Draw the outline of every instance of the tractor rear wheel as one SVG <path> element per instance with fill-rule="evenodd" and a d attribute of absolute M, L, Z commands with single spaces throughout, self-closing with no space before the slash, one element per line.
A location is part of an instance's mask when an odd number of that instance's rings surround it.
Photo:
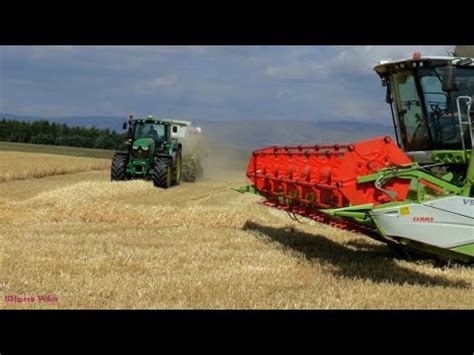
<path fill-rule="evenodd" d="M 155 158 L 154 165 L 152 172 L 152 178 L 154 186 L 161 188 L 167 188 L 171 187 L 172 183 L 172 168 L 170 163 L 168 159 Z"/>
<path fill-rule="evenodd" d="M 129 157 L 129 153 L 124 153 L 119 152 L 115 153 L 112 160 L 111 169 L 111 180 L 114 181 L 126 180 L 126 168 L 128 163 Z"/>

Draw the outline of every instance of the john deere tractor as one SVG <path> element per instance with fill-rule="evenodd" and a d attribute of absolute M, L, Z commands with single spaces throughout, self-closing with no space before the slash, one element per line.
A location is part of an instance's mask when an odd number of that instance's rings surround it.
<path fill-rule="evenodd" d="M 179 183 L 181 179 L 182 161 L 182 147 L 176 138 L 171 138 L 171 131 L 176 128 L 169 122 L 154 119 L 154 116 L 149 116 L 145 119 L 134 119 L 131 114 L 128 122 L 123 123 L 123 129 L 128 129 L 128 138 L 125 143 L 126 151 L 116 152 L 113 157 L 111 169 L 111 181 L 135 179 L 151 179 L 156 187 L 163 188 L 168 188 Z"/>

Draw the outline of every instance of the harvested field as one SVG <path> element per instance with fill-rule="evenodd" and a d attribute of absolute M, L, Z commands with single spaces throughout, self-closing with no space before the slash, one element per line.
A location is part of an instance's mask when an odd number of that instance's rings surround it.
<path fill-rule="evenodd" d="M 31 153 L 7 151 L 2 151 L 0 154 L 0 182 L 41 178 L 48 176 L 61 175 L 96 170 L 107 170 L 110 166 L 110 160 L 80 157 L 75 157 L 37 153 Z"/>
<path fill-rule="evenodd" d="M 407 260 L 384 245 L 366 237 L 306 220 L 301 224 L 291 220 L 285 213 L 259 204 L 260 197 L 248 194 L 240 194 L 229 189 L 246 182 L 242 169 L 217 164 L 207 166 L 205 178 L 195 183 L 185 183 L 167 190 L 154 188 L 150 181 L 109 182 L 109 170 L 93 171 L 0 183 L 0 238 L 1 248 L 0 307 L 6 309 L 19 308 L 80 309 L 155 308 L 309 309 L 397 309 L 474 308 L 474 270 L 468 266 L 441 267 L 428 260 Z M 51 162 L 41 154 L 23 153 L 25 163 L 21 169 L 51 169 Z M 5 296 L 27 297 L 52 294 L 58 300 L 49 302 L 5 302 Z M 64 157 L 71 169 L 82 169 L 90 163 L 71 157 Z"/>

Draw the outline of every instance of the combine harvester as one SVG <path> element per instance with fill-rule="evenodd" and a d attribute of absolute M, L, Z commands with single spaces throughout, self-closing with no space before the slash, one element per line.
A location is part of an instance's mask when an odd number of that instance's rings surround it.
<path fill-rule="evenodd" d="M 252 184 L 237 190 L 241 192 L 254 192 L 266 198 L 264 204 L 287 211 L 295 219 L 298 215 L 341 228 L 363 233 L 406 252 L 436 256 L 443 259 L 470 263 L 474 261 L 474 170 L 472 108 L 474 89 L 474 64 L 472 59 L 456 57 L 422 57 L 417 51 L 411 59 L 382 62 L 374 68 L 387 90 L 386 101 L 391 107 L 396 138 L 380 137 L 350 144 L 326 145 L 273 146 L 253 151 L 246 173 Z"/>

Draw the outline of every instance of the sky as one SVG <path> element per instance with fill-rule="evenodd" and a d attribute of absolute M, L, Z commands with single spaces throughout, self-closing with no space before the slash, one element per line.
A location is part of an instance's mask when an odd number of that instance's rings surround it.
<path fill-rule="evenodd" d="M 446 55 L 455 45 L 444 46 L 0 46 L 0 112 L 44 117 L 79 116 L 127 116 L 130 112 L 138 116 L 152 115 L 193 120 L 214 120 L 218 121 L 237 120 L 350 120 L 389 123 L 390 112 L 385 101 L 385 91 L 372 67 L 382 60 L 392 60 L 410 57 L 415 50 L 425 55 Z"/>

